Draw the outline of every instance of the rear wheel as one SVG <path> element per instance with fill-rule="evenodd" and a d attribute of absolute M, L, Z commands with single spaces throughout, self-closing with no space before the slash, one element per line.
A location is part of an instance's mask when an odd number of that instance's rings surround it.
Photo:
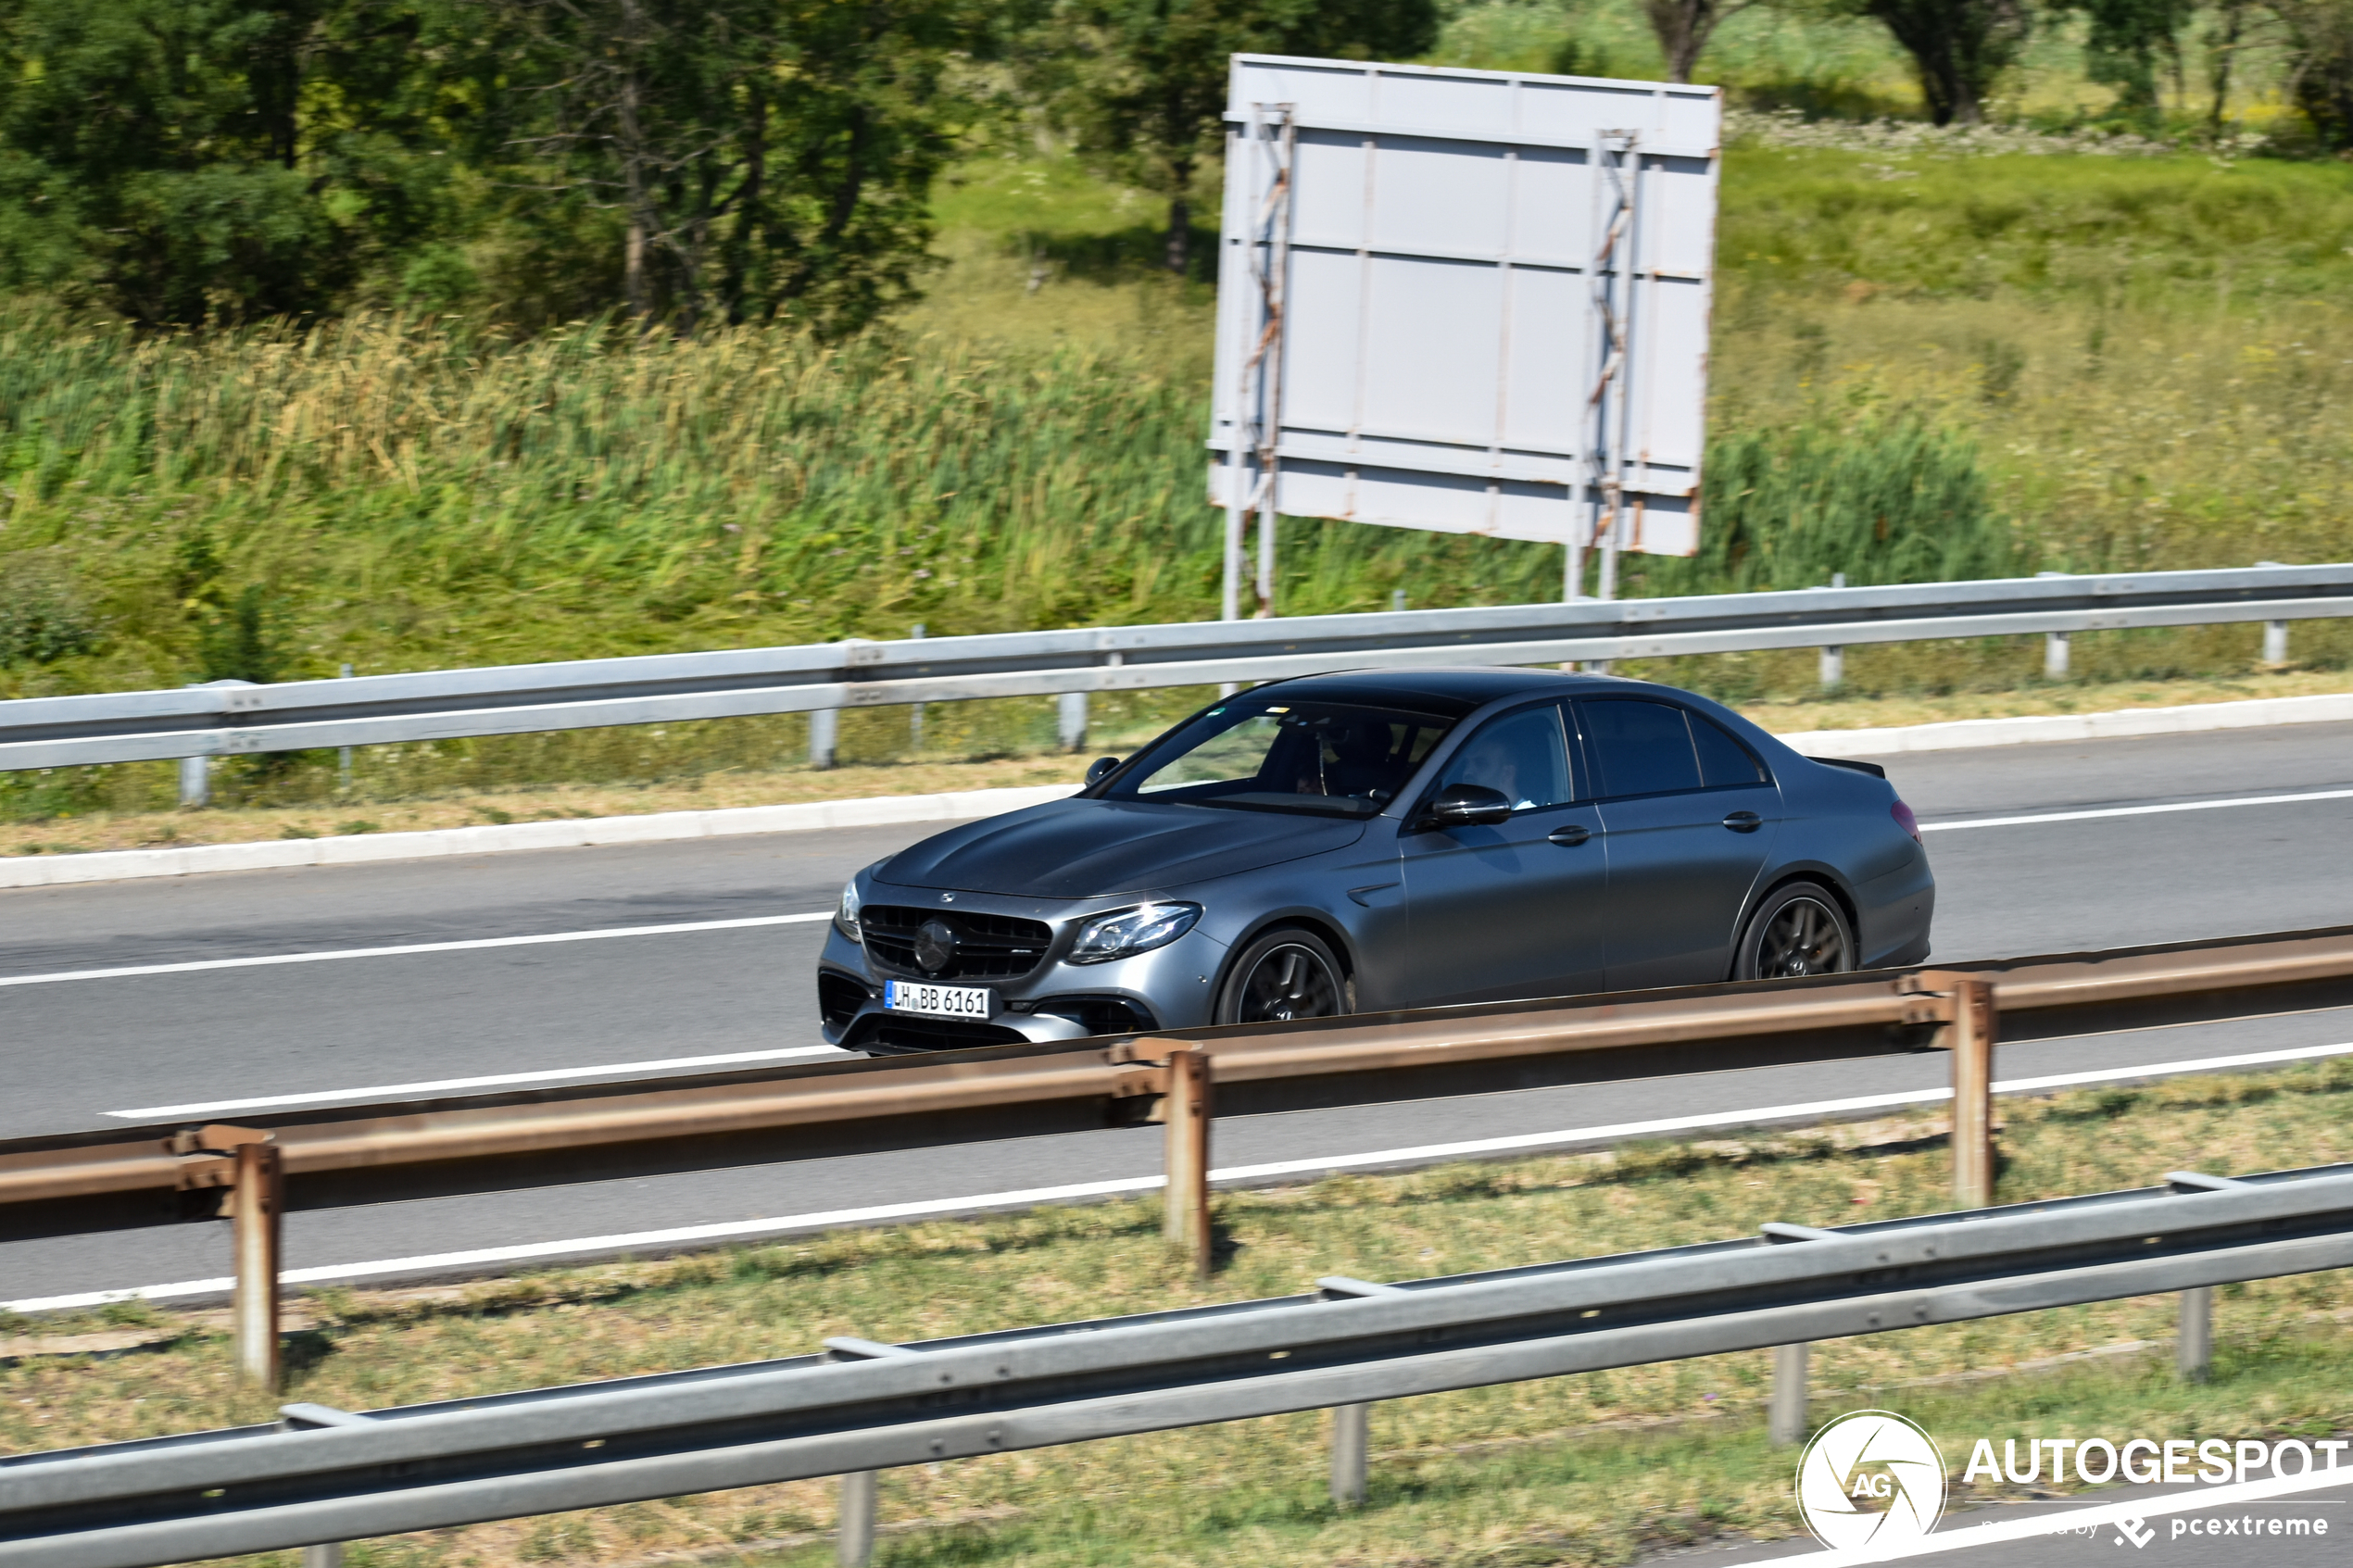
<path fill-rule="evenodd" d="M 1856 942 L 1840 903 L 1827 889 L 1809 882 L 1798 882 L 1775 890 L 1759 908 L 1745 928 L 1737 955 L 1733 978 L 1741 980 L 1787 978 L 1849 972 L 1856 967 Z"/>
<path fill-rule="evenodd" d="M 1309 931 L 1286 927 L 1265 933 L 1247 946 L 1230 970 L 1214 1015 L 1219 1024 L 1288 1022 L 1300 1019 L 1336 1016 L 1352 1010 L 1352 997 L 1340 962 L 1327 945 Z"/>

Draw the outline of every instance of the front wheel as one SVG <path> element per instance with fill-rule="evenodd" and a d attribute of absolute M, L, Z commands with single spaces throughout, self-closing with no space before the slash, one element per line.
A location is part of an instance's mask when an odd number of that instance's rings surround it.
<path fill-rule="evenodd" d="M 1218 1024 L 1274 1022 L 1340 1015 L 1352 1010 L 1352 997 L 1340 962 L 1327 944 L 1308 931 L 1294 928 L 1281 928 L 1264 934 L 1248 945 L 1232 966 L 1214 1014 Z"/>
<path fill-rule="evenodd" d="M 1737 954 L 1733 978 L 1737 980 L 1792 978 L 1853 971 L 1857 965 L 1854 935 L 1839 902 L 1825 887 L 1801 881 L 1775 890 L 1759 908 L 1745 928 Z"/>

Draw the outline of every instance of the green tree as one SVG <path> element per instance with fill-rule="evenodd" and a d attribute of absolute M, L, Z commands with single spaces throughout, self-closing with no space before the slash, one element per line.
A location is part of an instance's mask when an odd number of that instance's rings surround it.
<path fill-rule="evenodd" d="M 2158 110 L 2158 71 L 2160 56 L 2179 69 L 2181 56 L 2179 35 L 2196 10 L 2194 0 L 2067 0 L 2068 7 L 2082 13 L 2089 24 L 2085 45 L 2086 72 L 2092 80 L 2117 89 L 2119 111 L 2140 119 L 2153 119 Z"/>
<path fill-rule="evenodd" d="M 2210 103 L 2208 123 L 2211 130 L 2219 132 L 2225 119 L 2238 52 L 2245 46 L 2252 0 L 2220 0 L 2210 13 L 2203 39 Z"/>
<path fill-rule="evenodd" d="M 588 266 L 616 279 L 630 313 L 691 329 L 698 321 L 792 314 L 835 331 L 854 330 L 911 292 L 930 235 L 929 183 L 951 150 L 965 107 L 943 83 L 950 57 L 987 49 L 991 18 L 978 0 L 476 0 L 505 60 L 494 177 L 513 194 L 512 220 L 557 239 L 603 225 L 619 255 Z"/>
<path fill-rule="evenodd" d="M 2353 0 L 2273 0 L 2272 8 L 2284 25 L 2289 43 L 2288 92 L 2324 145 L 2340 152 L 2353 149 Z"/>
<path fill-rule="evenodd" d="M 1231 56 L 1239 52 L 1392 60 L 1419 55 L 1435 43 L 1440 18 L 1436 0 L 1060 0 L 1051 6 L 1036 34 L 1047 44 L 1032 56 L 1033 78 L 1052 101 L 1056 119 L 1075 132 L 1080 148 L 1170 200 L 1164 264 L 1180 274 L 1189 267 L 1190 193 L 1196 169 L 1217 153 Z"/>
<path fill-rule="evenodd" d="M 1910 56 L 1931 117 L 1937 125 L 1982 123 L 1985 97 L 1999 72 L 2015 62 L 2032 27 L 2026 0 L 1843 0 L 1840 8 L 1879 20 Z"/>
<path fill-rule="evenodd" d="M 1715 31 L 1724 21 L 1751 6 L 1755 0 L 1643 0 L 1643 10 L 1662 51 L 1667 82 L 1689 82 L 1699 58 Z"/>
<path fill-rule="evenodd" d="M 6 0 L 0 4 L 0 280 L 102 305 L 146 323 L 183 323 L 325 308 L 383 256 L 430 224 L 443 173 L 386 129 L 383 111 L 409 89 L 418 14 L 399 4 L 371 6 L 351 0 Z"/>

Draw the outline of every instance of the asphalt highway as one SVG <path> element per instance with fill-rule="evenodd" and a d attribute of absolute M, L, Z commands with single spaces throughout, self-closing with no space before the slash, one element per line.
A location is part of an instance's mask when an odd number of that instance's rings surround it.
<path fill-rule="evenodd" d="M 848 873 L 930 831 L 919 827 L 798 834 L 0 892 L 0 1137 L 105 1126 L 116 1112 L 226 1117 L 259 1099 L 327 1101 L 402 1085 L 598 1075 L 633 1063 L 683 1071 L 714 1058 L 786 1060 L 820 1052 L 812 972 L 826 909 Z M 1890 775 L 1921 817 L 1941 884 L 1935 957 L 1945 960 L 2234 935 L 2353 921 L 2353 725 L 2310 725 L 2158 738 L 1989 748 L 1889 759 Z M 296 1270 L 817 1216 L 1066 1185 L 1131 1182 L 1158 1169 L 1155 1133 L 1121 1133 L 292 1217 L 288 1261 Z M 1943 1069 L 1935 1059 L 1891 1059 L 1220 1123 L 1218 1165 L 1330 1158 L 1481 1139 L 1609 1129 L 1932 1087 Z M 216 1276 L 226 1261 L 218 1225 L 0 1247 L 0 1303 Z M 2353 1017 L 2325 1014 L 2006 1047 L 1996 1075 L 2014 1081 L 2353 1043 Z"/>

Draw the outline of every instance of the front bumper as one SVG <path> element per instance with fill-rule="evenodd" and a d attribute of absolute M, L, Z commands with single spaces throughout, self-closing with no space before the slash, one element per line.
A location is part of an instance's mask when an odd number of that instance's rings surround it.
<path fill-rule="evenodd" d="M 885 967 L 830 924 L 818 972 L 823 1036 L 827 1043 L 878 1055 L 1030 1042 L 1047 1042 L 1207 1024 L 1213 998 L 1227 948 L 1198 927 L 1166 946 L 1131 958 L 1082 965 L 1062 961 L 1075 923 L 1105 909 L 1101 901 L 1067 912 L 1040 910 L 1034 902 L 959 895 L 958 908 L 978 913 L 1002 913 L 1046 921 L 1055 934 L 1045 962 L 1018 979 L 941 979 L 938 984 L 988 988 L 993 995 L 988 1022 L 936 1019 L 888 1011 L 882 1003 L 887 980 L 926 980 L 928 976 Z"/>

